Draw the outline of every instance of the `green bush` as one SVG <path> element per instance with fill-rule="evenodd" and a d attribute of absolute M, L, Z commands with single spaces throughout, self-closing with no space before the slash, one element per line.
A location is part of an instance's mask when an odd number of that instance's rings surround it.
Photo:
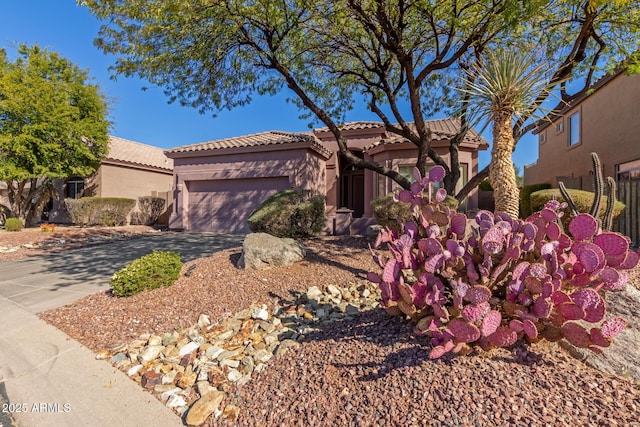
<path fill-rule="evenodd" d="M 181 256 L 177 253 L 168 251 L 153 251 L 153 252 L 135 260 L 114 274 L 110 281 L 112 288 L 112 294 L 119 296 L 131 296 L 145 290 L 171 286 L 179 276 L 182 266 Z"/>
<path fill-rule="evenodd" d="M 540 183 L 536 184 L 528 185 L 523 186 L 520 192 L 520 217 L 524 219 L 528 217 L 536 211 L 532 210 L 530 197 L 532 193 L 537 191 L 551 188 L 551 185 L 548 183 Z"/>
<path fill-rule="evenodd" d="M 491 184 L 489 179 L 485 179 L 480 183 L 478 187 L 480 191 L 493 191 L 493 188 Z"/>
<path fill-rule="evenodd" d="M 165 201 L 163 198 L 147 196 L 138 197 L 138 210 L 131 214 L 131 224 L 138 225 L 153 225 L 157 220 L 163 211 L 165 205 Z"/>
<path fill-rule="evenodd" d="M 19 218 L 7 218 L 5 222 L 5 229 L 8 231 L 21 231 L 23 227 L 22 222 Z"/>
<path fill-rule="evenodd" d="M 64 202 L 65 207 L 73 223 L 82 226 L 112 226 L 125 225 L 127 221 L 127 217 L 137 202 L 133 199 L 121 198 L 84 197 L 79 199 L 65 199 Z"/>
<path fill-rule="evenodd" d="M 279 192 L 267 199 L 252 213 L 248 219 L 249 226 L 252 232 L 264 232 L 279 237 L 304 237 L 319 233 L 324 226 L 325 214 L 325 197 L 310 190 L 292 189 Z"/>
<path fill-rule="evenodd" d="M 565 201 L 558 188 L 541 190 L 531 193 L 530 199 L 532 212 L 536 212 L 542 209 L 547 201 L 551 200 L 555 197 L 556 200 Z M 569 194 L 573 199 L 579 212 L 584 213 L 589 212 L 594 198 L 594 193 L 582 190 L 568 189 Z M 626 206 L 621 202 L 615 201 L 613 219 L 615 220 L 621 214 Z M 607 197 L 603 195 L 598 214 L 598 218 L 602 221 L 606 205 Z M 568 224 L 571 218 L 569 208 L 564 208 L 563 224 L 566 230 L 568 230 Z"/>
<path fill-rule="evenodd" d="M 394 229 L 399 228 L 398 221 L 399 220 L 403 223 L 413 219 L 410 206 L 410 203 L 400 202 L 395 202 L 392 193 L 379 197 L 371 201 L 371 205 L 373 210 L 374 216 L 378 224 L 384 227 L 388 226 Z M 441 205 L 446 206 L 453 210 L 457 209 L 459 203 L 454 197 L 447 195 Z"/>

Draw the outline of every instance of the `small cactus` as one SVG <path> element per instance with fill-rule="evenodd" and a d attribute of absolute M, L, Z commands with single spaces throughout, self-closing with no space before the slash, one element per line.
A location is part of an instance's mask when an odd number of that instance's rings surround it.
<path fill-rule="evenodd" d="M 592 151 L 591 156 L 593 169 L 594 183 L 594 198 L 590 209 L 588 215 L 594 218 L 598 217 L 602 197 L 605 191 L 604 187 L 601 163 L 598 154 Z M 611 230 L 612 226 L 614 206 L 616 201 L 616 186 L 615 181 L 612 177 L 607 177 L 607 189 L 608 195 L 607 202 L 601 226 L 603 230 Z M 562 196 L 567 203 L 573 216 L 580 215 L 575 203 L 563 182 L 558 182 L 559 189 Z M 583 239 L 576 238 L 578 241 Z"/>

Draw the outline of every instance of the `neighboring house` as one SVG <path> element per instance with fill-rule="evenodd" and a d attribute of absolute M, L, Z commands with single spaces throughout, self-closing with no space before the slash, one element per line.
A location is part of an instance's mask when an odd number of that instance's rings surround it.
<path fill-rule="evenodd" d="M 617 230 L 629 236 L 637 247 L 640 241 L 640 74 L 630 76 L 621 71 L 602 77 L 595 83 L 589 92 L 570 100 L 568 105 L 548 120 L 541 122 L 534 132 L 538 137 L 539 153 L 537 162 L 524 168 L 524 185 L 547 182 L 556 188 L 560 180 L 569 188 L 593 191 L 593 175 L 590 152 L 597 152 L 602 164 L 604 177 L 611 176 L 617 181 L 618 199 L 627 205 L 617 225 Z"/>
<path fill-rule="evenodd" d="M 155 196 L 164 198 L 166 202 L 165 210 L 170 210 L 173 169 L 173 161 L 164 154 L 163 149 L 116 137 L 109 136 L 109 152 L 95 173 L 89 177 L 71 177 L 58 181 L 58 188 L 62 198 L 79 198 L 84 196 L 129 198 L 137 200 L 140 196 Z M 62 206 L 62 201 L 51 203 L 48 220 L 54 222 L 68 222 L 69 218 Z"/>
<path fill-rule="evenodd" d="M 618 181 L 640 180 L 640 75 L 629 76 L 620 71 L 602 78 L 594 84 L 591 91 L 569 101 L 568 105 L 548 120 L 541 120 L 533 133 L 538 136 L 539 153 L 537 162 L 524 167 L 524 185 L 548 182 L 555 188 L 559 180 L 564 182 L 567 187 L 592 191 L 593 187 L 592 166 L 590 152 L 597 152 L 602 163 L 604 176 L 612 176 Z"/>
<path fill-rule="evenodd" d="M 335 219 L 345 215 L 352 215 L 351 232 L 360 233 L 365 231 L 367 226 L 375 222 L 370 204 L 373 199 L 395 190 L 398 186 L 389 179 L 372 171 L 358 168 L 338 155 L 337 141 L 325 127 L 308 133 L 293 133 L 272 131 L 185 146 L 165 151 L 166 156 L 174 160 L 174 206 L 169 222 L 170 228 L 197 231 L 210 231 L 235 233 L 248 231 L 247 218 L 258 205 L 273 193 L 290 188 L 300 188 L 314 190 L 326 195 L 326 232 L 335 233 Z M 350 148 L 355 154 L 392 168 L 409 177 L 417 160 L 417 148 L 411 143 L 386 131 L 383 124 L 378 122 L 355 122 L 342 125 L 342 130 Z M 478 150 L 488 149 L 488 143 L 472 129 L 460 145 L 460 160 L 462 176 L 459 188 L 478 171 Z M 449 162 L 449 142 L 459 128 L 459 121 L 454 119 L 428 121 L 433 137 L 432 148 Z M 466 209 L 477 208 L 477 197 L 474 192 L 467 201 Z"/>

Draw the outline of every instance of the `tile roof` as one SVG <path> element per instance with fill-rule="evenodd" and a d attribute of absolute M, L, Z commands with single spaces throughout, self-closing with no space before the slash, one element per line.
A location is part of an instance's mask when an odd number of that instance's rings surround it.
<path fill-rule="evenodd" d="M 166 154 L 177 153 L 194 152 L 208 150 L 213 150 L 229 148 L 251 147 L 275 145 L 282 145 L 290 143 L 303 142 L 309 142 L 318 150 L 328 155 L 331 154 L 311 133 L 296 133 L 277 131 L 267 131 L 264 132 L 241 136 L 222 139 L 178 147 L 165 151 Z"/>
<path fill-rule="evenodd" d="M 457 118 L 447 118 L 443 119 L 439 119 L 429 120 L 424 122 L 431 131 L 433 140 L 449 139 L 455 136 L 460 128 L 460 120 Z M 473 129 L 470 129 L 464 137 L 463 143 L 489 147 L 487 141 Z M 366 148 L 367 150 L 381 145 L 392 144 L 406 142 L 404 137 L 393 134 L 391 134 L 390 137 L 377 141 Z M 410 127 L 414 128 L 414 124 L 410 123 Z"/>
<path fill-rule="evenodd" d="M 109 136 L 109 151 L 105 159 L 114 161 L 155 168 L 169 170 L 173 170 L 173 160 L 168 158 L 164 153 L 163 149 L 156 147 L 112 136 Z"/>
<path fill-rule="evenodd" d="M 354 122 L 350 122 L 338 125 L 341 131 L 358 130 L 379 128 L 383 128 L 384 124 L 381 122 L 367 121 L 358 121 Z M 315 129 L 314 132 L 329 132 L 329 127 L 322 127 L 324 128 Z"/>

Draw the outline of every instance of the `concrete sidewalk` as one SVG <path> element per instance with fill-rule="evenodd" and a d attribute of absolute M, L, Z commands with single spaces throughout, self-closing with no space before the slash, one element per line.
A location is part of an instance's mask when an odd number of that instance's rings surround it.
<path fill-rule="evenodd" d="M 102 360 L 96 360 L 93 352 L 12 302 L 3 298 L 0 303 L 0 380 L 3 384 L 9 401 L 4 403 L 19 427 L 56 426 L 64 427 L 109 426 L 183 426 L 181 419 L 168 408 L 121 372 Z"/>
<path fill-rule="evenodd" d="M 159 235 L 109 243 L 15 261 L 0 263 L 0 412 L 0 427 L 35 427 L 44 426 L 77 427 L 182 426 L 182 420 L 162 403 L 104 360 L 96 360 L 93 352 L 37 317 L 35 313 L 72 303 L 86 295 L 109 289 L 109 280 L 112 274 L 132 260 L 156 249 L 178 251 L 185 260 L 198 258 L 226 248 L 241 245 L 244 236 L 182 233 L 164 233 Z"/>

